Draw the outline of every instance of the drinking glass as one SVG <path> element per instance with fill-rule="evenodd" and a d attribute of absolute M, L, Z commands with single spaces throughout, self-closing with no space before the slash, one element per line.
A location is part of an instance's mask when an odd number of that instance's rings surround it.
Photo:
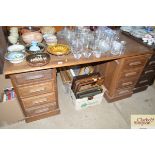
<path fill-rule="evenodd" d="M 99 50 L 103 53 L 104 53 L 110 50 L 111 48 L 111 41 L 108 37 L 106 40 L 102 39 L 99 41 Z"/>
<path fill-rule="evenodd" d="M 98 50 L 95 50 L 94 49 L 93 54 L 96 58 L 100 58 L 102 54 L 102 52 Z"/>
<path fill-rule="evenodd" d="M 82 51 L 77 51 L 73 49 L 72 48 L 72 53 L 75 59 L 80 59 L 82 55 Z"/>
<path fill-rule="evenodd" d="M 89 58 L 91 56 L 92 52 L 90 49 L 84 49 L 82 53 L 85 58 Z"/>
<path fill-rule="evenodd" d="M 111 53 L 114 55 L 119 55 L 124 53 L 125 49 L 125 42 L 124 41 L 122 42 L 114 41 L 112 45 Z"/>
<path fill-rule="evenodd" d="M 74 56 L 74 58 L 79 59 L 80 59 L 81 55 L 82 57 L 83 46 L 81 40 L 77 38 L 78 39 L 72 40 L 72 53 Z"/>

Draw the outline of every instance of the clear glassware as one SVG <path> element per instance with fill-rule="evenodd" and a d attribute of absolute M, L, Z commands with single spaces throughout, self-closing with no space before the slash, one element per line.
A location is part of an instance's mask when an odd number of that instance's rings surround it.
<path fill-rule="evenodd" d="M 96 58 L 100 58 L 102 54 L 102 52 L 98 50 L 95 50 L 94 49 L 93 54 Z"/>
<path fill-rule="evenodd" d="M 111 40 L 110 39 L 106 39 L 106 40 L 103 39 L 99 41 L 99 50 L 103 53 L 107 52 L 107 51 L 111 50 Z"/>
<path fill-rule="evenodd" d="M 91 56 L 92 52 L 91 50 L 85 50 L 87 49 L 83 50 L 83 52 L 82 53 L 85 58 L 89 58 Z"/>
<path fill-rule="evenodd" d="M 126 44 L 123 40 L 123 42 L 114 41 L 112 45 L 111 53 L 114 55 L 120 55 L 124 53 L 125 49 L 125 44 Z"/>
<path fill-rule="evenodd" d="M 72 53 L 75 59 L 80 59 L 82 55 L 82 51 L 80 51 L 72 50 Z"/>
<path fill-rule="evenodd" d="M 83 47 L 81 40 L 77 38 L 78 39 L 72 40 L 71 44 L 72 48 L 72 53 L 74 57 L 74 58 L 79 59 L 80 59 L 82 55 Z"/>

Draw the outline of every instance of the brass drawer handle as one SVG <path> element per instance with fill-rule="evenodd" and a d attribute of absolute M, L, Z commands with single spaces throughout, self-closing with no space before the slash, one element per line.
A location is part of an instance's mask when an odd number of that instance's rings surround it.
<path fill-rule="evenodd" d="M 55 105 L 57 103 L 48 103 L 50 104 L 41 105 L 39 108 L 40 109 L 48 108 L 50 105 L 50 107 Z M 34 111 L 32 110 L 38 110 L 38 108 L 36 109 L 36 107 L 29 107 L 31 108 L 27 108 L 26 111 L 29 112 Z"/>
<path fill-rule="evenodd" d="M 45 112 L 49 110 L 49 107 L 46 108 L 37 110 L 33 113 L 37 113 L 35 114 Z"/>
<path fill-rule="evenodd" d="M 155 64 L 155 61 L 152 61 L 148 64 L 150 65 Z"/>
<path fill-rule="evenodd" d="M 37 101 L 32 102 L 32 105 L 41 104 L 39 103 L 47 102 L 47 98 L 44 98 L 44 99 Z"/>
<path fill-rule="evenodd" d="M 129 66 L 134 66 L 142 64 L 141 61 L 139 61 L 135 62 L 129 63 Z"/>
<path fill-rule="evenodd" d="M 120 91 L 119 94 L 129 93 L 128 92 L 130 91 L 128 90 L 122 90 L 124 91 Z"/>
<path fill-rule="evenodd" d="M 32 89 L 31 88 L 30 93 L 38 92 L 46 90 L 45 89 L 45 87 L 41 87 L 43 88 Z"/>
<path fill-rule="evenodd" d="M 30 80 L 43 78 L 45 76 L 43 75 L 37 75 L 33 76 L 30 76 L 26 78 L 26 80 Z"/>
<path fill-rule="evenodd" d="M 145 74 L 154 72 L 154 70 L 147 70 L 149 71 L 145 71 Z"/>
<path fill-rule="evenodd" d="M 147 82 L 148 82 L 148 80 L 144 80 L 139 82 L 141 84 Z"/>
<path fill-rule="evenodd" d="M 137 74 L 137 72 L 132 72 L 130 73 L 126 73 L 125 76 L 126 77 L 132 76 Z"/>
<path fill-rule="evenodd" d="M 127 86 L 133 84 L 133 82 L 129 81 L 131 82 L 122 83 L 122 86 Z"/>

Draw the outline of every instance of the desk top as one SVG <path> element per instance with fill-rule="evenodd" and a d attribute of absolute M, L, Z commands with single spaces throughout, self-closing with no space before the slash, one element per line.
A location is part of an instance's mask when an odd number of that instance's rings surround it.
<path fill-rule="evenodd" d="M 66 55 L 62 56 L 58 56 L 50 55 L 51 58 L 49 63 L 47 65 L 40 67 L 32 67 L 27 64 L 26 60 L 25 60 L 21 63 L 17 64 L 13 64 L 7 61 L 5 61 L 4 66 L 4 74 L 6 75 L 18 73 L 33 71 L 38 70 L 53 68 L 56 68 L 66 66 L 70 66 L 82 64 L 86 64 L 96 62 L 98 62 L 112 60 L 129 57 L 132 56 L 147 54 L 151 53 L 151 55 L 153 51 L 141 44 L 126 36 L 122 34 L 120 36 L 120 40 L 126 41 L 126 49 L 123 55 L 114 55 L 110 54 L 110 52 L 106 54 L 101 56 L 100 58 L 96 58 L 95 56 L 92 56 L 88 58 L 80 58 L 79 60 L 74 58 L 75 57 L 71 54 Z"/>

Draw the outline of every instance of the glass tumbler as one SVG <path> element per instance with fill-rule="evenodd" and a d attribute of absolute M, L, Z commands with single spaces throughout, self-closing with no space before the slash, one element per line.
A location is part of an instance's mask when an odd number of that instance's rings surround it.
<path fill-rule="evenodd" d="M 79 59 L 80 59 L 80 58 L 82 55 L 83 47 L 82 43 L 80 39 L 76 39 L 72 41 L 72 53 L 74 56 L 74 58 Z"/>

